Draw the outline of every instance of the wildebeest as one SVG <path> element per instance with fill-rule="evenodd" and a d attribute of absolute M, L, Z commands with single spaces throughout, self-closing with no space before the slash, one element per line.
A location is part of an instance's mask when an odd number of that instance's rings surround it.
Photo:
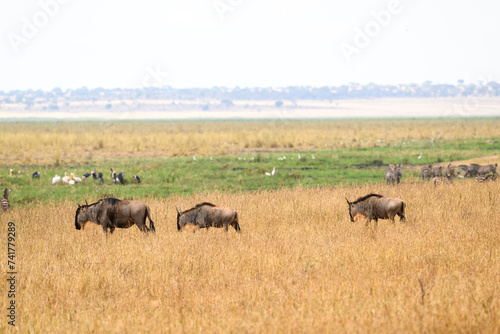
<path fill-rule="evenodd" d="M 393 165 L 395 164 L 390 164 L 388 169 L 386 169 L 384 176 L 387 182 L 387 184 L 391 183 L 393 186 L 395 183 L 399 184 L 402 176 L 402 166 L 401 164 Z"/>
<path fill-rule="evenodd" d="M 219 228 L 224 227 L 227 233 L 229 226 L 233 226 L 237 233 L 241 231 L 238 220 L 238 215 L 236 211 L 230 208 L 224 207 L 219 207 L 207 202 L 203 202 L 198 204 L 194 207 L 185 211 L 180 210 L 176 208 L 177 212 L 177 229 L 180 231 L 189 228 L 205 228 L 214 227 Z"/>
<path fill-rule="evenodd" d="M 425 181 L 425 179 L 431 180 L 430 179 L 433 175 L 433 170 L 432 165 L 428 165 L 430 166 L 425 166 L 421 168 L 421 170 L 422 180 Z"/>
<path fill-rule="evenodd" d="M 32 179 L 39 178 L 41 175 L 42 174 L 37 171 L 35 171 L 32 175 Z"/>
<path fill-rule="evenodd" d="M 99 225 L 103 228 L 103 231 L 107 234 L 109 228 L 112 234 L 116 227 L 121 228 L 128 228 L 136 224 L 141 231 L 146 233 L 150 231 L 155 232 L 154 223 L 150 216 L 150 210 L 148 206 L 140 201 L 130 200 L 121 200 L 114 198 L 104 198 L 95 203 L 83 205 L 78 204 L 75 217 L 75 226 L 77 230 L 84 228 L 85 224 L 89 221 Z M 146 218 L 148 218 L 150 223 L 150 227 L 146 227 Z"/>
<path fill-rule="evenodd" d="M 397 214 L 400 218 L 400 221 L 407 221 L 404 212 L 406 204 L 401 199 L 393 197 L 384 197 L 384 196 L 372 193 L 359 198 L 352 202 L 346 199 L 349 206 L 349 213 L 351 221 L 354 222 L 357 215 L 367 216 L 366 225 L 367 227 L 372 218 L 377 226 L 378 223 L 378 219 L 389 219 L 394 223 L 394 219 Z"/>
<path fill-rule="evenodd" d="M 495 165 L 492 164 L 481 166 L 480 165 L 477 171 L 478 175 L 484 176 L 490 174 L 496 175 L 497 173 L 497 163 L 493 164 Z"/>
<path fill-rule="evenodd" d="M 467 171 L 465 175 L 465 177 L 469 176 L 473 177 L 478 175 L 478 171 L 480 167 L 480 165 L 478 164 L 471 164 L 470 166 L 469 164 Z"/>
<path fill-rule="evenodd" d="M 137 175 L 133 175 L 133 179 L 138 183 L 142 182 L 141 181 L 139 176 Z"/>

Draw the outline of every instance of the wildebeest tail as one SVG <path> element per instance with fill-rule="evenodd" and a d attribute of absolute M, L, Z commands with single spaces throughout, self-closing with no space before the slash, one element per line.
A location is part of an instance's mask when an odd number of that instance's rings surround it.
<path fill-rule="evenodd" d="M 241 232 L 240 225 L 239 227 L 238 215 L 236 211 L 235 213 L 235 226 L 234 226 L 236 231 L 239 232 Z"/>
<path fill-rule="evenodd" d="M 155 232 L 155 228 L 154 223 L 151 218 L 150 215 L 150 210 L 148 206 L 147 211 L 147 216 L 150 222 L 150 230 L 153 232 Z"/>

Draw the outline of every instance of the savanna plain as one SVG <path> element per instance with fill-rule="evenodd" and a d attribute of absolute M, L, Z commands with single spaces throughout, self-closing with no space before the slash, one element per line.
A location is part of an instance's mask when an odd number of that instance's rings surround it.
<path fill-rule="evenodd" d="M 16 329 L 8 325 L 7 308 L 8 274 L 0 284 L 4 314 L 0 332 L 58 333 L 271 332 L 344 332 L 353 333 L 396 332 L 500 333 L 499 300 L 500 265 L 499 182 L 477 182 L 472 178 L 456 178 L 452 184 L 435 184 L 419 179 L 419 168 L 427 164 L 499 163 L 500 119 L 408 119 L 404 120 L 145 122 L 6 122 L 0 124 L 1 186 L 13 190 L 10 194 L 11 210 L 0 214 L 4 264 L 2 270 L 7 273 L 7 236 L 9 220 L 16 224 Z M 142 200 L 150 206 L 157 233 L 144 236 L 135 226 L 105 236 L 99 226 L 90 225 L 78 232 L 73 224 L 78 200 L 93 202 L 105 196 Z M 176 231 L 176 207 L 186 209 L 205 201 L 237 210 L 242 233 L 213 228 L 192 233 Z M 352 200 L 371 192 L 401 198 L 406 204 L 407 222 L 379 220 L 378 227 L 350 221 L 346 199 Z M 90 180 L 71 186 L 51 183 L 52 176 L 68 171 L 80 176 L 94 168 L 104 173 L 104 185 Z M 403 179 L 397 186 L 386 185 L 383 175 L 389 163 L 403 163 Z M 128 181 L 124 186 L 110 183 L 109 166 L 125 170 Z M 132 182 L 131 174 L 142 175 L 141 185 Z M 33 171 L 42 171 L 40 179 L 30 177 Z"/>

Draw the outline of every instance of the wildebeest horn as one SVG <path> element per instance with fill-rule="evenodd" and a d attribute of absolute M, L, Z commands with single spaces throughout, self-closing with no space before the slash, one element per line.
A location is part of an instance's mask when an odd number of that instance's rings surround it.
<path fill-rule="evenodd" d="M 180 214 L 179 209 L 178 210 L 177 206 L 175 206 L 177 213 Z"/>
<path fill-rule="evenodd" d="M 350 206 L 351 202 L 348 202 L 350 201 L 346 198 L 346 199 L 347 202 Z"/>
<path fill-rule="evenodd" d="M 78 206 L 80 209 L 81 205 L 79 203 L 79 201 L 77 201 Z"/>
<path fill-rule="evenodd" d="M 86 202 L 86 205 L 88 205 L 87 199 L 85 202 Z"/>

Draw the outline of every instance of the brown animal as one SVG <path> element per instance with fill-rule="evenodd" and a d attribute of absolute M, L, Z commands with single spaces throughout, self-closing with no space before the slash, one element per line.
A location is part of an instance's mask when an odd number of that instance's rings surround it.
<path fill-rule="evenodd" d="M 141 231 L 145 233 L 150 231 L 155 232 L 154 222 L 151 220 L 149 207 L 145 204 L 139 201 L 131 200 L 121 200 L 114 198 L 106 198 L 92 204 L 78 205 L 75 217 L 75 226 L 77 230 L 83 229 L 85 225 L 88 221 L 92 222 L 101 226 L 107 235 L 109 227 L 111 233 L 113 233 L 116 227 L 121 228 L 128 228 L 136 224 Z M 146 218 L 148 218 L 150 223 L 150 227 L 146 227 Z"/>
<path fill-rule="evenodd" d="M 473 177 L 478 175 L 479 168 L 482 167 L 478 164 L 471 164 L 470 166 L 469 164 L 467 171 L 465 175 L 465 177 L 469 176 Z"/>
<path fill-rule="evenodd" d="M 394 219 L 397 214 L 400 218 L 400 221 L 407 221 L 404 212 L 406 204 L 401 199 L 392 197 L 386 197 L 376 194 L 369 194 L 359 198 L 353 202 L 346 199 L 349 206 L 349 213 L 351 221 L 354 222 L 357 215 L 361 215 L 367 217 L 365 226 L 368 226 L 370 221 L 374 219 L 376 227 L 378 223 L 378 219 L 389 219 L 394 223 Z"/>
<path fill-rule="evenodd" d="M 227 233 L 229 226 L 233 226 L 237 232 L 241 231 L 238 220 L 238 216 L 237 212 L 230 208 L 224 207 L 219 207 L 207 202 L 203 202 L 198 204 L 194 207 L 183 212 L 182 210 L 176 208 L 177 212 L 177 229 L 180 231 L 185 229 L 202 228 L 207 228 L 214 227 L 219 228 L 224 227 Z"/>
<path fill-rule="evenodd" d="M 493 164 L 481 166 L 480 165 L 477 171 L 478 175 L 485 176 L 489 174 L 497 175 L 497 166 L 496 162 L 493 166 Z"/>

